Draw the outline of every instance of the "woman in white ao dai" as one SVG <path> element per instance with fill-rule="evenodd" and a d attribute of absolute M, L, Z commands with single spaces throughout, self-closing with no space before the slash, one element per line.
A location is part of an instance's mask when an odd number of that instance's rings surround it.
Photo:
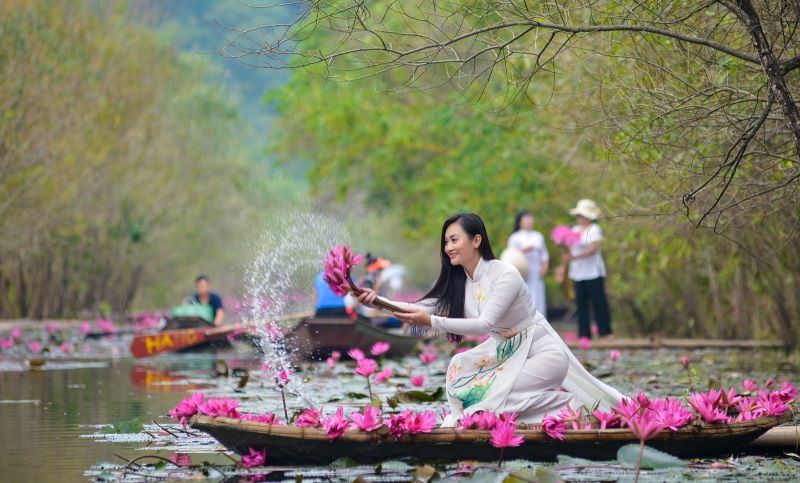
<path fill-rule="evenodd" d="M 528 289 L 516 268 L 494 258 L 483 221 L 473 213 L 460 213 L 446 219 L 442 232 L 442 272 L 436 284 L 423 301 L 416 304 L 396 304 L 407 310 L 394 315 L 407 323 L 419 325 L 458 335 L 490 335 L 489 339 L 477 346 L 452 358 L 446 376 L 446 388 L 450 411 L 442 426 L 454 426 L 464 413 L 482 411 L 519 413 L 518 422 L 539 423 L 545 415 L 555 415 L 565 404 L 576 410 L 583 405 L 591 407 L 598 401 L 601 408 L 607 409 L 621 399 L 622 394 L 589 374 L 567 347 L 542 314 L 533 309 Z M 363 304 L 371 304 L 377 296 L 373 291 L 366 291 L 358 297 Z"/>

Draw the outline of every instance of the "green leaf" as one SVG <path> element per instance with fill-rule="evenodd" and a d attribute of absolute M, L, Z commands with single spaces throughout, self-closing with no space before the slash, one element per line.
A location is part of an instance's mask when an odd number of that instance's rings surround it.
<path fill-rule="evenodd" d="M 162 460 L 159 460 L 156 464 L 155 462 L 154 469 L 157 470 L 163 470 L 166 466 L 166 462 Z"/>
<path fill-rule="evenodd" d="M 686 462 L 678 458 L 653 448 L 645 446 L 641 466 L 642 468 L 659 469 L 664 468 L 681 467 L 686 466 Z M 629 444 L 620 448 L 617 454 L 617 458 L 620 463 L 627 466 L 635 467 L 638 460 L 640 448 L 639 444 Z"/>
<path fill-rule="evenodd" d="M 352 468 L 360 465 L 359 463 L 353 459 L 349 457 L 342 457 L 332 462 L 330 465 L 333 468 L 339 469 L 346 468 Z"/>
<path fill-rule="evenodd" d="M 368 399 L 369 397 L 368 395 L 361 393 L 352 392 L 348 392 L 347 394 L 346 392 L 346 396 L 351 399 Z"/>
<path fill-rule="evenodd" d="M 444 387 L 440 387 L 430 393 L 416 390 L 410 391 L 398 391 L 395 396 L 395 399 L 400 402 L 410 403 L 423 402 L 432 402 L 442 400 L 444 395 Z"/>

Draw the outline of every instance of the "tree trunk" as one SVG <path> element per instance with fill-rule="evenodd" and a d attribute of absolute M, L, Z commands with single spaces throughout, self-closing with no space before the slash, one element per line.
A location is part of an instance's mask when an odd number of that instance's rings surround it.
<path fill-rule="evenodd" d="M 750 0 L 735 0 L 744 15 L 749 35 L 761 62 L 763 68 L 769 80 L 770 89 L 782 108 L 787 125 L 793 134 L 797 154 L 800 158 L 800 113 L 789 89 L 781 65 L 777 59 L 762 26 L 761 21 Z"/>

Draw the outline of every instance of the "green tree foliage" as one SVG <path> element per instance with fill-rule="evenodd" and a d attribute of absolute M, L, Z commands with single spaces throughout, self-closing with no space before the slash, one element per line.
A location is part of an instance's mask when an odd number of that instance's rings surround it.
<path fill-rule="evenodd" d="M 319 194 L 345 199 L 361 196 L 397 220 L 413 239 L 436 238 L 442 218 L 458 210 L 478 211 L 486 220 L 499 251 L 510 231 L 514 211 L 523 207 L 534 210 L 540 230 L 546 233 L 555 224 L 569 221 L 565 211 L 581 197 L 595 198 L 608 214 L 601 222 L 607 237 L 604 243 L 616 328 L 629 333 L 660 333 L 670 336 L 743 337 L 779 338 L 793 344 L 799 337 L 792 319 L 800 307 L 796 196 L 783 189 L 775 200 L 763 199 L 711 219 L 714 230 L 696 229 L 682 219 L 673 197 L 715 169 L 751 118 L 744 114 L 765 107 L 763 72 L 720 54 L 697 64 L 705 52 L 659 36 L 613 34 L 605 55 L 592 55 L 600 46 L 590 37 L 580 39 L 581 49 L 559 49 L 558 59 L 534 56 L 548 43 L 548 35 L 529 37 L 522 50 L 489 49 L 469 62 L 470 54 L 520 33 L 524 26 L 493 31 L 494 37 L 471 36 L 465 41 L 441 46 L 439 40 L 508 19 L 492 8 L 502 5 L 513 11 L 510 2 L 436 2 L 452 7 L 434 11 L 428 3 L 422 18 L 407 4 L 376 2 L 335 12 L 337 4 L 322 8 L 331 18 L 312 15 L 294 25 L 293 76 L 289 84 L 271 95 L 280 113 L 273 149 L 289 160 L 298 153 L 313 162 L 308 174 Z M 734 202 L 761 182 L 786 180 L 797 164 L 790 157 L 794 146 L 784 120 L 776 117 L 746 150 L 742 184 L 726 193 L 726 203 Z M 701 28 L 741 49 L 749 44 L 736 28 L 723 29 L 682 3 L 674 8 L 693 12 L 692 23 L 676 25 L 675 30 Z M 577 8 L 562 11 L 563 22 L 603 23 Z M 399 57 L 396 51 L 432 43 L 434 48 Z M 258 53 L 271 63 L 278 49 Z M 559 33 L 571 43 L 579 38 Z M 704 193 L 707 208 L 714 200 Z M 418 29 L 418 20 L 432 31 Z"/>
<path fill-rule="evenodd" d="M 12 1 L 0 5 L 0 273 L 0 317 L 41 317 L 72 316 L 95 309 L 102 303 L 117 311 L 127 309 L 145 286 L 145 304 L 174 302 L 175 293 L 191 289 L 191 276 L 198 271 L 214 271 L 230 263 L 234 252 L 229 236 L 248 225 L 248 202 L 265 200 L 272 185 L 246 162 L 237 143 L 240 119 L 221 87 L 204 82 L 210 75 L 208 64 L 180 55 L 147 26 L 132 19 L 124 2 Z"/>

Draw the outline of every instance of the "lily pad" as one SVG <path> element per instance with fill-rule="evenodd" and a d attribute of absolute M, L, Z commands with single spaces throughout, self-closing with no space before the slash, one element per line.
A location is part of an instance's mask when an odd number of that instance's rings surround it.
<path fill-rule="evenodd" d="M 643 468 L 658 469 L 665 468 L 682 467 L 688 464 L 679 458 L 653 448 L 645 446 L 641 466 Z M 617 458 L 621 464 L 632 467 L 636 466 L 639 456 L 640 446 L 636 444 L 629 444 L 618 449 Z"/>
<path fill-rule="evenodd" d="M 412 403 L 425 402 L 433 402 L 442 400 L 444 395 L 444 388 L 441 386 L 431 393 L 416 390 L 408 391 L 398 391 L 395 396 L 395 399 L 400 402 Z"/>

